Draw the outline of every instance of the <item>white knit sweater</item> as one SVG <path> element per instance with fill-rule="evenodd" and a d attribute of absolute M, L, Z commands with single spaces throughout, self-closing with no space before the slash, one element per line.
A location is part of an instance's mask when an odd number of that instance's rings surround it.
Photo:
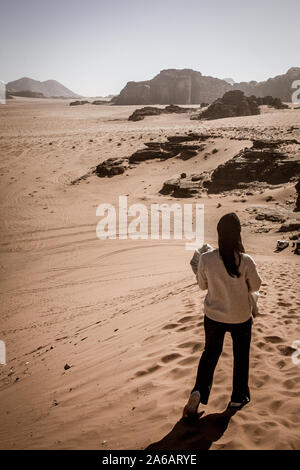
<path fill-rule="evenodd" d="M 204 312 L 206 316 L 215 321 L 226 323 L 241 323 L 247 321 L 251 315 L 251 308 L 248 296 L 249 291 L 251 292 L 258 291 L 262 282 L 257 270 L 254 260 L 248 254 L 241 254 L 241 262 L 239 267 L 240 277 L 231 277 L 228 273 L 217 248 L 201 255 L 198 266 L 197 279 L 200 289 L 204 290 L 208 289 L 204 304 Z"/>

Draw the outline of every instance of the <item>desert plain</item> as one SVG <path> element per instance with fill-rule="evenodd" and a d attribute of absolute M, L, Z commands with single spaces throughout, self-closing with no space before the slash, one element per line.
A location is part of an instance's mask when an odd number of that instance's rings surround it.
<path fill-rule="evenodd" d="M 148 117 L 138 122 L 128 122 L 128 117 L 138 107 L 105 105 L 70 107 L 67 100 L 16 98 L 0 106 L 1 246 L 1 298 L 0 339 L 6 343 L 6 365 L 0 365 L 0 449 L 143 449 L 167 435 L 181 418 L 183 408 L 194 382 L 198 361 L 204 344 L 203 315 L 204 292 L 199 290 L 189 263 L 193 252 L 185 250 L 185 240 L 123 240 L 117 239 L 99 240 L 96 235 L 97 218 L 96 209 L 102 203 L 118 204 L 119 195 L 127 195 L 129 204 L 204 203 L 205 217 L 204 242 L 217 246 L 216 224 L 224 213 L 235 211 L 242 221 L 245 250 L 255 259 L 263 281 L 259 303 L 260 314 L 254 319 L 250 366 L 251 403 L 224 422 L 224 415 L 231 393 L 232 367 L 231 338 L 226 336 L 223 353 L 217 366 L 211 397 L 202 419 L 213 415 L 193 437 L 195 448 L 226 449 L 300 449 L 300 364 L 292 360 L 296 353 L 294 342 L 300 339 L 299 312 L 299 257 L 293 253 L 290 238 L 296 231 L 279 233 L 281 222 L 255 217 L 258 212 L 267 209 L 292 212 L 296 201 L 295 181 L 279 184 L 268 184 L 211 194 L 204 191 L 191 198 L 177 198 L 159 193 L 165 181 L 182 174 L 210 172 L 233 157 L 245 147 L 251 147 L 253 139 L 276 139 L 300 141 L 300 109 L 275 110 L 264 107 L 260 115 L 204 121 L 191 120 L 188 114 L 172 114 Z M 204 150 L 186 161 L 176 157 L 165 160 L 146 160 L 111 178 L 99 178 L 92 170 L 109 157 L 125 157 L 144 147 L 145 142 L 165 142 L 169 136 L 188 134 L 190 132 L 209 134 Z M 289 247 L 279 252 L 275 251 L 277 239 L 289 239 Z M 186 445 L 184 435 L 174 448 Z M 299 156 L 291 143 L 290 151 Z"/>

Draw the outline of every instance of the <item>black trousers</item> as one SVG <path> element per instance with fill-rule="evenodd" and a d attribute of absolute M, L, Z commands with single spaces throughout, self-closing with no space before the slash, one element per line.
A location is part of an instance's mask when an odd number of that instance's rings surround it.
<path fill-rule="evenodd" d="M 231 401 L 237 402 L 241 402 L 246 398 L 250 399 L 250 393 L 248 385 L 249 371 L 249 358 L 251 337 L 252 317 L 244 323 L 235 324 L 225 323 L 214 321 L 205 316 L 204 318 L 205 338 L 205 348 L 199 362 L 197 376 L 195 385 L 192 391 L 200 391 L 200 403 L 207 404 L 213 381 L 213 377 L 215 369 L 222 351 L 224 338 L 226 331 L 230 332 L 232 337 L 234 362 L 233 371 L 233 386 L 232 390 Z"/>

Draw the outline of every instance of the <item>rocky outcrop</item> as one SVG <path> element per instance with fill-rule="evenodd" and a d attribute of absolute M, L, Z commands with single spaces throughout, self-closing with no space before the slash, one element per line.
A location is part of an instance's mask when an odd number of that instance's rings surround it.
<path fill-rule="evenodd" d="M 209 193 L 217 193 L 238 188 L 247 188 L 251 182 L 263 182 L 274 185 L 288 182 L 300 174 L 300 159 L 280 151 L 279 146 L 279 141 L 255 141 L 253 148 L 246 148 L 230 160 L 216 168 L 211 175 L 211 180 L 205 184 Z"/>
<path fill-rule="evenodd" d="M 300 229 L 300 219 L 293 219 L 288 221 L 287 221 L 282 224 L 278 231 L 281 232 L 287 232 L 296 231 Z"/>
<path fill-rule="evenodd" d="M 89 103 L 89 101 L 85 100 L 79 100 L 71 102 L 70 101 L 70 106 L 76 106 L 83 105 Z"/>
<path fill-rule="evenodd" d="M 110 158 L 101 163 L 96 167 L 95 172 L 99 177 L 113 176 L 124 173 L 127 168 L 140 163 L 144 161 L 157 159 L 162 160 L 175 157 L 186 160 L 196 155 L 203 150 L 205 146 L 202 142 L 211 137 L 210 134 L 198 134 L 190 132 L 192 133 L 184 135 L 169 136 L 166 142 L 158 142 L 152 141 L 144 143 L 146 148 L 139 149 L 130 156 L 121 158 Z"/>
<path fill-rule="evenodd" d="M 31 98 L 45 98 L 45 97 L 42 93 L 38 92 L 24 90 L 22 91 L 12 92 L 8 92 L 9 99 L 10 98 L 12 98 L 14 96 L 24 97 Z"/>
<path fill-rule="evenodd" d="M 129 158 L 129 162 L 132 163 L 137 163 L 148 160 L 155 159 L 160 159 L 164 160 L 172 157 L 175 155 L 171 152 L 165 151 L 160 147 L 158 148 L 150 148 L 142 149 L 138 150 L 132 154 Z"/>
<path fill-rule="evenodd" d="M 138 150 L 129 157 L 129 163 L 135 163 L 152 159 L 159 159 L 163 160 L 177 156 L 179 158 L 186 160 L 198 154 L 198 152 L 204 150 L 204 144 L 200 143 L 187 143 L 193 140 L 201 140 L 201 136 L 194 134 L 182 136 L 178 135 L 168 137 L 168 142 L 151 142 L 145 143 L 146 148 Z"/>
<path fill-rule="evenodd" d="M 162 71 L 151 80 L 140 82 L 128 82 L 119 95 L 111 100 L 116 104 L 120 105 L 135 104 L 167 104 L 171 103 L 182 104 L 198 104 L 204 102 L 211 102 L 231 88 L 231 85 L 224 81 L 216 78 L 203 76 L 201 73 L 190 69 L 181 69 L 183 70 L 172 69 L 162 70 Z"/>
<path fill-rule="evenodd" d="M 270 107 L 272 107 L 276 109 L 287 109 L 290 107 L 282 102 L 280 98 L 275 98 L 271 96 L 259 97 L 257 97 L 253 95 L 251 95 L 250 98 L 251 99 L 257 103 L 257 105 L 261 106 L 262 105 L 266 105 Z"/>
<path fill-rule="evenodd" d="M 259 114 L 260 112 L 259 108 L 256 102 L 253 98 L 247 98 L 242 91 L 236 90 L 225 92 L 223 97 L 216 100 L 204 111 L 199 115 L 199 119 L 204 119 L 211 120 L 223 118 L 253 115 Z"/>
<path fill-rule="evenodd" d="M 108 103 L 108 101 L 106 100 L 95 100 L 90 104 L 97 105 L 107 105 Z"/>
<path fill-rule="evenodd" d="M 241 90 L 248 96 L 255 95 L 253 96 L 260 97 L 271 96 L 274 98 L 279 98 L 283 101 L 288 102 L 292 101 L 291 97 L 294 90 L 292 87 L 293 82 L 300 79 L 300 67 L 293 67 L 288 70 L 285 74 L 274 77 L 262 82 L 258 82 L 254 81 L 250 82 L 245 82 L 237 83 L 233 84 L 233 88 Z"/>
<path fill-rule="evenodd" d="M 208 76 L 204 76 L 199 72 L 189 69 L 171 69 L 163 70 L 156 76 L 152 79 L 141 82 L 136 82 L 132 81 L 128 82 L 119 95 L 113 98 L 112 102 L 119 105 L 137 105 L 166 104 L 170 103 L 183 104 L 190 104 L 211 103 L 218 98 L 222 97 L 225 92 L 231 90 L 240 90 L 244 92 L 246 96 L 264 97 L 269 96 L 280 99 L 283 101 L 290 102 L 293 91 L 292 86 L 293 82 L 300 79 L 300 67 L 295 67 L 288 70 L 286 74 L 280 75 L 262 82 L 253 81 L 249 82 L 234 83 Z"/>
<path fill-rule="evenodd" d="M 129 117 L 128 120 L 131 121 L 138 121 L 142 120 L 147 116 L 156 116 L 162 114 L 163 110 L 159 108 L 153 107 L 143 107 L 145 108 L 138 109 L 133 112 Z"/>
<path fill-rule="evenodd" d="M 189 113 L 195 111 L 194 108 L 185 108 L 175 105 L 170 104 L 172 105 L 169 105 L 164 108 L 148 107 L 144 107 L 136 110 L 129 116 L 128 120 L 131 121 L 138 121 L 143 120 L 146 116 L 150 116 L 163 114 L 180 113 Z"/>
<path fill-rule="evenodd" d="M 128 159 L 126 158 L 110 158 L 96 166 L 95 172 L 98 176 L 103 177 L 110 177 L 124 173 L 128 167 Z"/>
<path fill-rule="evenodd" d="M 297 192 L 297 197 L 295 206 L 294 211 L 295 212 L 300 212 L 300 178 L 295 187 L 295 188 Z"/>
<path fill-rule="evenodd" d="M 207 171 L 200 174 L 193 174 L 187 177 L 185 173 L 179 177 L 170 179 L 164 182 L 160 194 L 166 195 L 170 195 L 176 198 L 190 198 L 202 193 L 203 189 L 203 183 L 208 177 Z"/>
<path fill-rule="evenodd" d="M 255 217 L 256 220 L 264 220 L 274 222 L 281 222 L 281 223 L 285 222 L 288 218 L 291 212 L 287 210 L 280 207 L 275 206 L 271 206 L 269 207 L 259 207 L 257 211 L 257 213 Z"/>

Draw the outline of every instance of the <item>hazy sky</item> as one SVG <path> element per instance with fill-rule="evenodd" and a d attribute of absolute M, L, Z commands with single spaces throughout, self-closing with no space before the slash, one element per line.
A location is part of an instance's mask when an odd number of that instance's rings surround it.
<path fill-rule="evenodd" d="M 139 81 L 151 78 L 165 68 L 190 68 L 218 78 L 231 77 L 236 81 L 262 80 L 286 72 L 291 66 L 300 66 L 299 28 L 300 8 L 299 0 L 93 0 L 0 0 L 0 79 L 6 82 L 26 76 L 39 80 L 56 79 L 75 92 L 88 96 L 118 93 L 129 80 Z"/>

